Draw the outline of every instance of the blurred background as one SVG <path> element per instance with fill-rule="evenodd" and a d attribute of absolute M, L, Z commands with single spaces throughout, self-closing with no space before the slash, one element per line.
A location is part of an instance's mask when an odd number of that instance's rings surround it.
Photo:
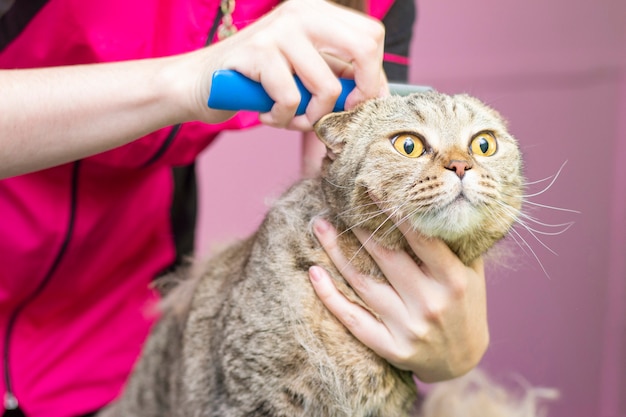
<path fill-rule="evenodd" d="M 497 379 L 510 379 L 511 375 L 520 375 L 531 384 L 559 388 L 562 397 L 549 407 L 551 417 L 626 417 L 626 2 L 622 0 L 529 0 L 516 2 L 492 0 L 423 0 L 418 3 L 418 18 L 412 50 L 411 82 L 430 85 L 446 93 L 470 93 L 490 103 L 509 120 L 511 132 L 518 138 L 526 159 L 525 175 L 530 183 L 554 176 L 565 162 L 560 175 L 547 191 L 529 199 L 538 204 L 579 211 L 579 214 L 528 205 L 528 212 L 541 221 L 550 224 L 575 223 L 567 231 L 556 235 L 537 235 L 543 244 L 521 228 L 517 229 L 536 255 L 512 242 L 508 243 L 518 254 L 510 268 L 492 267 L 487 271 L 491 344 L 482 364 Z M 224 135 L 200 157 L 199 171 L 201 199 L 197 250 L 205 255 L 213 245 L 248 235 L 260 222 L 269 202 L 300 176 L 300 135 L 263 127 Z M 551 181 L 529 185 L 529 193 L 541 192 Z M 540 230 L 551 232 L 562 229 L 533 225 Z"/>

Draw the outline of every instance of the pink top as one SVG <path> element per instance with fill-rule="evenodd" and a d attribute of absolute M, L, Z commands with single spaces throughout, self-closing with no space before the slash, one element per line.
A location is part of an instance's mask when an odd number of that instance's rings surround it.
<path fill-rule="evenodd" d="M 1 365 L 8 378 L 0 378 L 0 390 L 7 392 L 7 381 L 20 406 L 29 417 L 57 417 L 74 416 L 96 410 L 118 395 L 154 319 L 149 309 L 156 296 L 149 288 L 149 283 L 172 262 L 175 255 L 169 219 L 173 187 L 170 167 L 189 163 L 224 129 L 240 129 L 257 123 L 258 114 L 242 113 L 221 126 L 192 123 L 183 125 L 175 140 L 162 151 L 169 129 L 162 129 L 125 146 L 90 158 L 34 173 L 0 181 L 0 333 L 4 360 Z M 0 54 L 0 68 L 24 68 L 113 61 L 170 55 L 196 49 L 204 45 L 219 7 L 219 0 L 105 0 L 49 0 L 24 29 Z M 273 0 L 239 1 L 236 5 L 234 20 L 239 28 L 265 14 L 278 3 Z M 373 16 L 382 17 L 393 1 L 371 1 Z"/>

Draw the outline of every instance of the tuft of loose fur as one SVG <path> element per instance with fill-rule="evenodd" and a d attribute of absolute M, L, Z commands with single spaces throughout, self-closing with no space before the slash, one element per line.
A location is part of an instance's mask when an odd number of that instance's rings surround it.
<path fill-rule="evenodd" d="M 558 393 L 555 389 L 549 388 L 529 387 L 526 383 L 518 385 L 517 389 L 509 388 L 495 382 L 482 370 L 476 369 L 468 374 L 453 381 L 437 384 L 433 390 L 427 395 L 418 417 L 547 417 L 546 403 L 558 398 Z"/>
<path fill-rule="evenodd" d="M 314 292 L 308 278 L 308 269 L 315 264 L 328 269 L 339 290 L 356 303 L 366 306 L 335 267 L 310 231 L 310 220 L 323 214 L 341 232 L 337 244 L 357 270 L 385 283 L 384 276 L 350 230 L 356 226 L 370 232 L 372 238 L 385 248 L 410 250 L 392 217 L 429 236 L 443 239 L 466 264 L 482 254 L 507 234 L 521 210 L 522 193 L 521 153 L 498 113 L 473 97 L 430 92 L 403 97 L 389 97 L 371 100 L 351 111 L 327 115 L 317 125 L 317 133 L 328 149 L 321 177 L 298 182 L 273 204 L 260 228 L 248 239 L 230 246 L 212 258 L 178 273 L 188 280 L 172 291 L 161 320 L 157 323 L 121 398 L 100 415 L 108 417 L 203 416 L 337 417 L 410 416 L 419 395 L 410 372 L 395 368 L 361 343 L 326 309 Z"/>

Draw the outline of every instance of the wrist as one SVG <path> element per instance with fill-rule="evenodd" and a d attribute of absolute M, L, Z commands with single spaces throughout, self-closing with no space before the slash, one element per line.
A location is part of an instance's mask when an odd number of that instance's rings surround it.
<path fill-rule="evenodd" d="M 200 104 L 195 97 L 196 83 L 195 78 L 198 76 L 193 73 L 190 54 L 155 59 L 153 63 L 157 66 L 152 88 L 158 92 L 157 101 L 164 111 L 169 125 L 197 120 Z"/>
<path fill-rule="evenodd" d="M 170 110 L 177 119 L 176 123 L 191 121 L 202 121 L 208 123 L 220 123 L 232 116 L 233 112 L 210 109 L 207 104 L 210 91 L 213 72 L 223 67 L 220 60 L 214 58 L 219 55 L 213 46 L 188 53 L 164 59 L 164 64 L 160 75 L 161 79 L 160 83 L 168 87 L 164 91 L 165 101 L 174 107 Z"/>
<path fill-rule="evenodd" d="M 487 350 L 489 343 L 489 335 L 486 331 L 483 336 L 475 339 L 474 343 L 468 344 L 462 349 L 455 349 L 444 354 L 438 352 L 440 360 L 419 361 L 419 367 L 410 369 L 419 380 L 426 383 L 432 383 L 441 382 L 460 377 L 466 374 L 475 368 L 479 364 Z"/>

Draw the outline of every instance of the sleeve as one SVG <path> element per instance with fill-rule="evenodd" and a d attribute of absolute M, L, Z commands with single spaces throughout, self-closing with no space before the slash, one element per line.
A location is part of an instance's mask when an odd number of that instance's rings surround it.
<path fill-rule="evenodd" d="M 415 0 L 396 0 L 382 20 L 386 31 L 384 63 L 383 65 L 389 81 L 396 82 L 408 82 L 409 56 L 410 46 L 413 35 L 413 27 L 417 16 Z"/>

